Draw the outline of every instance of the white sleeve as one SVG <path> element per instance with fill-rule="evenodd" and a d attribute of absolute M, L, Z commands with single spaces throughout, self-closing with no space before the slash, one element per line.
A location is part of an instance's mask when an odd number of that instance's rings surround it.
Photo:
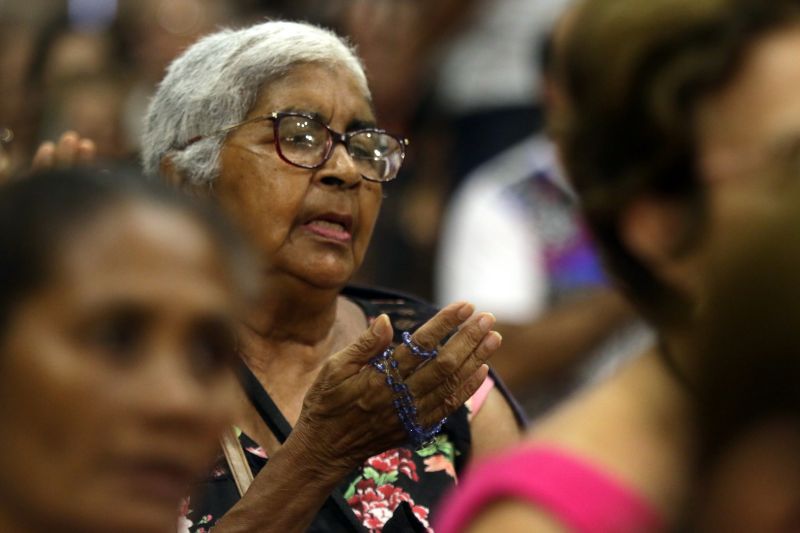
<path fill-rule="evenodd" d="M 458 300 L 466 300 L 475 304 L 478 309 L 492 312 L 502 321 L 527 322 L 541 314 L 546 304 L 547 279 L 539 239 L 534 232 L 528 214 L 491 187 L 467 187 L 456 196 L 446 216 L 441 237 L 436 270 L 437 302 L 443 305 Z"/>

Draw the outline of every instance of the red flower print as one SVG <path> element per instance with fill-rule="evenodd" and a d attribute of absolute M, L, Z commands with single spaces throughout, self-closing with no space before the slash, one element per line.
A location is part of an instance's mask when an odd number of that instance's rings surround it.
<path fill-rule="evenodd" d="M 407 449 L 393 449 L 378 455 L 374 456 L 367 460 L 366 465 L 383 474 L 399 471 L 414 481 L 420 481 L 416 469 L 416 465 L 413 460 L 413 456 L 411 451 Z"/>
<path fill-rule="evenodd" d="M 429 527 L 428 520 L 429 510 L 423 506 L 415 505 L 410 495 L 402 489 L 388 484 L 376 488 L 374 480 L 366 479 L 356 484 L 356 492 L 348 501 L 356 516 L 371 532 L 380 532 L 385 524 L 392 516 L 396 508 L 403 502 L 408 502 L 416 516 L 425 527 Z"/>

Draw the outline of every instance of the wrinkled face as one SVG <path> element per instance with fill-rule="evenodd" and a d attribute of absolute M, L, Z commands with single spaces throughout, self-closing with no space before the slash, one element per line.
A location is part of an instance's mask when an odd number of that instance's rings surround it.
<path fill-rule="evenodd" d="M 267 265 L 268 274 L 298 280 L 319 288 L 339 288 L 347 282 L 361 263 L 370 239 L 382 198 L 382 185 L 362 179 L 343 144 L 337 145 L 328 161 L 320 168 L 312 170 L 295 167 L 280 159 L 273 142 L 273 130 L 271 121 L 258 121 L 239 128 L 228 134 L 221 153 L 221 171 L 214 190 L 223 207 L 236 218 L 258 247 Z M 283 111 L 297 111 L 315 115 L 337 132 L 343 132 L 374 126 L 375 121 L 370 103 L 360 89 L 354 76 L 344 68 L 331 68 L 316 64 L 303 64 L 295 67 L 285 76 L 265 86 L 247 118 Z"/>
<path fill-rule="evenodd" d="M 67 241 L 64 250 L 55 252 L 54 277 L 24 300 L 14 313 L 0 349 L 0 490 L 0 519 L 5 505 L 32 530 L 121 531 L 174 531 L 179 501 L 192 480 L 202 476 L 217 451 L 217 435 L 231 417 L 236 386 L 230 364 L 233 359 L 232 326 L 236 295 L 217 252 L 198 224 L 171 208 L 129 202 L 113 207 L 113 216 L 105 212 Z"/>
<path fill-rule="evenodd" d="M 785 191 L 800 180 L 800 64 L 800 26 L 794 25 L 763 37 L 751 50 L 740 72 L 721 93 L 710 98 L 700 107 L 699 118 L 701 169 L 706 181 L 710 206 L 710 228 L 712 237 L 723 240 L 736 237 L 736 226 L 746 227 L 754 218 L 770 212 L 786 197 Z"/>

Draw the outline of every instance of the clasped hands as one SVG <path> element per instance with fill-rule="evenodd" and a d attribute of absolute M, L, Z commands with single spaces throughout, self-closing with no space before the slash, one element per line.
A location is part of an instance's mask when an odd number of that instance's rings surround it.
<path fill-rule="evenodd" d="M 305 397 L 301 413 L 293 433 L 317 454 L 323 454 L 327 463 L 340 464 L 344 471 L 349 471 L 371 456 L 407 443 L 408 437 L 392 406 L 393 392 L 386 384 L 384 376 L 371 365 L 370 361 L 389 346 L 393 337 L 393 330 L 387 315 L 380 315 L 358 339 L 346 348 L 330 357 Z M 412 334 L 413 343 L 425 349 L 439 348 L 436 359 L 423 360 L 416 356 L 403 344 L 398 345 L 394 352 L 400 374 L 414 399 L 419 423 L 425 426 L 431 425 L 452 414 L 478 390 L 488 375 L 487 361 L 501 345 L 501 336 L 492 329 L 496 319 L 489 313 L 475 314 L 471 304 L 461 302 L 448 305 Z M 455 328 L 459 328 L 442 346 L 438 346 Z"/>

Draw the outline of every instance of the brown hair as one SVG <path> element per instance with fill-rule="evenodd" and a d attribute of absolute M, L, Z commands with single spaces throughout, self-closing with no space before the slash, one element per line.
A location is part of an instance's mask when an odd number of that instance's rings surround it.
<path fill-rule="evenodd" d="M 581 4 L 559 59 L 558 75 L 567 92 L 571 105 L 567 116 L 557 117 L 566 167 L 583 200 L 585 213 L 610 269 L 645 314 L 658 323 L 686 313 L 688 304 L 679 293 L 664 284 L 626 248 L 619 235 L 619 217 L 635 198 L 644 194 L 682 203 L 690 214 L 678 254 L 690 247 L 701 233 L 704 209 L 703 190 L 697 177 L 694 113 L 698 103 L 726 85 L 741 66 L 745 52 L 764 34 L 800 20 L 800 0 L 586 0 Z"/>

